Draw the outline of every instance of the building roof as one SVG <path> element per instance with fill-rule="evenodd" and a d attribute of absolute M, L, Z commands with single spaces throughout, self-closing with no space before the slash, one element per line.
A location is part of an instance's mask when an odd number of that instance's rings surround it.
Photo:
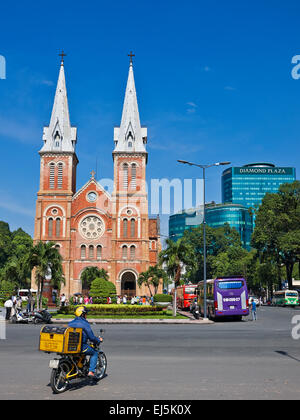
<path fill-rule="evenodd" d="M 141 127 L 136 93 L 132 60 L 130 64 L 127 84 L 120 127 L 114 127 L 114 135 L 115 147 L 114 152 L 141 152 L 146 153 L 145 145 L 147 140 L 147 128 Z"/>
<path fill-rule="evenodd" d="M 43 136 L 44 144 L 40 152 L 69 152 L 74 153 L 77 140 L 77 127 L 71 127 L 69 113 L 64 67 L 63 59 L 61 62 L 58 80 L 51 117 L 49 127 L 44 127 Z"/>

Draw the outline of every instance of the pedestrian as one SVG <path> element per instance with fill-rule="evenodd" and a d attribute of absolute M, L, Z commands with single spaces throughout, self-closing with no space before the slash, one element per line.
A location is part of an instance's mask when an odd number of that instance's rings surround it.
<path fill-rule="evenodd" d="M 55 306 L 56 304 L 57 294 L 57 290 L 55 289 L 53 289 L 52 292 L 52 302 Z"/>
<path fill-rule="evenodd" d="M 8 321 L 10 320 L 12 308 L 13 308 L 13 302 L 11 298 L 9 298 L 9 299 L 5 301 L 4 306 L 6 309 L 6 318 L 4 318 Z"/>
<path fill-rule="evenodd" d="M 84 303 L 85 305 L 89 304 L 89 300 L 88 296 L 85 296 L 84 299 Z"/>
<path fill-rule="evenodd" d="M 120 304 L 121 303 L 121 299 L 119 295 L 117 298 L 117 304 Z"/>
<path fill-rule="evenodd" d="M 60 298 L 60 301 L 61 307 L 64 307 L 66 303 L 66 297 L 64 293 L 63 293 Z"/>
<path fill-rule="evenodd" d="M 22 300 L 21 296 L 18 296 L 17 299 L 16 308 L 22 310 Z"/>
<path fill-rule="evenodd" d="M 127 297 L 125 294 L 123 297 L 123 304 L 127 304 Z"/>
<path fill-rule="evenodd" d="M 251 305 L 252 321 L 256 321 L 257 320 L 257 316 L 256 301 L 255 303 L 254 299 L 252 299 L 251 304 Z"/>
<path fill-rule="evenodd" d="M 89 303 L 92 304 L 93 304 L 93 300 L 92 295 L 89 299 Z"/>
<path fill-rule="evenodd" d="M 34 299 L 31 293 L 31 291 L 28 296 L 27 302 L 27 306 L 26 311 L 29 312 L 33 311 L 34 303 Z"/>

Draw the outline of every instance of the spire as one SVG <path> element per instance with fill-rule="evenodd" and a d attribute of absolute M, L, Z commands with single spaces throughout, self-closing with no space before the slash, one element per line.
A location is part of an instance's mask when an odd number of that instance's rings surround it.
<path fill-rule="evenodd" d="M 146 153 L 145 145 L 147 141 L 147 128 L 141 127 L 135 86 L 133 68 L 132 58 L 134 55 L 130 52 L 130 62 L 128 78 L 123 108 L 121 123 L 120 127 L 115 127 L 114 132 L 115 149 L 114 152 L 142 152 Z"/>
<path fill-rule="evenodd" d="M 58 80 L 54 101 L 49 127 L 44 127 L 43 138 L 44 144 L 40 152 L 75 152 L 75 145 L 77 141 L 77 128 L 71 127 L 69 113 L 64 68 L 64 58 L 65 54 L 62 52 L 61 56 L 62 56 Z"/>

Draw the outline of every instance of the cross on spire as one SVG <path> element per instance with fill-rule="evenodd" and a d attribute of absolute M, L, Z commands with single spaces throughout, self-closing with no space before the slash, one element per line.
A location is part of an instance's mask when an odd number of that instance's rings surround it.
<path fill-rule="evenodd" d="M 61 56 L 61 62 L 63 65 L 64 62 L 64 58 L 66 55 L 62 49 L 62 52 L 59 54 L 57 55 Z"/>
<path fill-rule="evenodd" d="M 132 52 L 131 50 L 130 54 L 127 55 L 130 57 L 130 61 L 131 65 L 133 61 L 132 58 L 133 57 L 135 57 L 135 53 L 134 55 Z"/>
<path fill-rule="evenodd" d="M 93 169 L 90 174 L 91 174 L 92 178 L 94 178 L 96 173 Z"/>

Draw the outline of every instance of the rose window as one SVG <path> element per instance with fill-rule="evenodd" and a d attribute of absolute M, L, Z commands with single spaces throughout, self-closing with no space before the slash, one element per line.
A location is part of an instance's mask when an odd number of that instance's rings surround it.
<path fill-rule="evenodd" d="M 86 238 L 89 239 L 96 239 L 100 237 L 104 232 L 104 224 L 101 218 L 94 216 L 86 216 L 81 222 L 79 227 L 81 235 Z"/>

